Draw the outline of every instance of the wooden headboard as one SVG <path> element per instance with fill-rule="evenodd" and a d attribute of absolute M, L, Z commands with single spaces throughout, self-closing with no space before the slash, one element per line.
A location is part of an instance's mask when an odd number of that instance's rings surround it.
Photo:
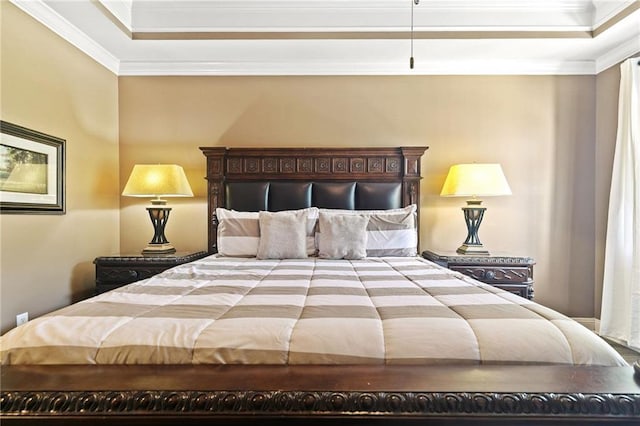
<path fill-rule="evenodd" d="M 217 207 L 228 207 L 226 185 L 230 183 L 268 181 L 350 182 L 401 183 L 401 206 L 416 204 L 419 210 L 421 167 L 421 158 L 428 147 L 358 148 L 244 148 L 200 147 L 207 159 L 208 203 L 208 252 L 217 253 L 217 229 L 218 223 L 215 213 Z"/>

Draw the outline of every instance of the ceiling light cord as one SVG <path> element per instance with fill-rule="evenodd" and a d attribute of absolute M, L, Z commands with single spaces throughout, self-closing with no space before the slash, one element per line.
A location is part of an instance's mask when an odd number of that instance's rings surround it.
<path fill-rule="evenodd" d="M 411 0 L 411 28 L 410 33 L 411 37 L 410 44 L 410 69 L 414 69 L 413 45 L 414 39 L 414 4 L 417 5 L 419 4 L 419 0 Z"/>

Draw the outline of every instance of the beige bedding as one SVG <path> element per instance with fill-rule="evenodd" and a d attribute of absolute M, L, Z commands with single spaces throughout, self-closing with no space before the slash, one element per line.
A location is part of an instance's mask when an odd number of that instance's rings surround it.
<path fill-rule="evenodd" d="M 421 258 L 369 258 L 361 260 L 327 260 L 316 258 L 289 260 L 263 260 L 211 256 L 167 271 L 155 277 L 111 291 L 36 319 L 0 337 L 2 364 L 182 364 L 186 363 L 351 364 L 561 364 L 626 365 L 623 359 L 600 338 L 574 321 L 548 308 L 440 267 Z"/>

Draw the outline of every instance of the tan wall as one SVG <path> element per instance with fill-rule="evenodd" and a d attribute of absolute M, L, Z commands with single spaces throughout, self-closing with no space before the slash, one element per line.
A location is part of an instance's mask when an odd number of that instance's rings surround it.
<path fill-rule="evenodd" d="M 205 161 L 198 146 L 385 146 L 430 145 L 423 162 L 421 248 L 456 249 L 467 235 L 460 207 L 465 203 L 462 199 L 444 199 L 438 195 L 450 164 L 464 162 L 501 162 L 514 196 L 486 199 L 487 214 L 480 230 L 481 241 L 492 251 L 528 255 L 535 258 L 536 300 L 570 315 L 589 317 L 594 314 L 594 234 L 595 76 L 405 76 L 397 77 L 120 77 L 119 86 L 121 190 L 134 163 L 172 162 L 183 165 L 196 195 L 194 199 L 171 199 L 174 209 L 166 231 L 168 239 L 180 250 L 206 248 Z M 121 198 L 121 251 L 137 252 L 151 239 L 152 229 L 140 199 Z"/>
<path fill-rule="evenodd" d="M 67 213 L 63 215 L 0 215 L 1 296 L 1 332 L 15 326 L 15 314 L 27 311 L 34 318 L 94 292 L 94 269 L 92 261 L 95 257 L 117 251 L 119 244 L 119 217 L 117 77 L 8 2 L 1 0 L 1 118 L 6 121 L 66 139 L 66 177 Z"/>

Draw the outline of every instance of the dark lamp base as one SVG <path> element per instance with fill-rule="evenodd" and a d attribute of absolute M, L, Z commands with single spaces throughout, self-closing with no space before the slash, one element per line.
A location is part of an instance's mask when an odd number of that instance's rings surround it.
<path fill-rule="evenodd" d="M 176 250 L 170 242 L 166 238 L 164 234 L 165 227 L 168 220 L 171 208 L 167 207 L 153 206 L 155 207 L 147 207 L 151 221 L 154 227 L 154 235 L 147 247 L 142 252 L 142 254 L 167 254 L 176 252 Z M 153 200 L 156 201 L 164 201 L 162 200 Z"/>
<path fill-rule="evenodd" d="M 150 243 L 143 251 L 142 249 L 142 254 L 164 254 L 175 253 L 176 251 L 175 247 L 171 244 L 168 243 L 164 244 L 156 244 Z"/>
<path fill-rule="evenodd" d="M 484 247 L 479 238 L 478 231 L 484 215 L 486 208 L 482 207 L 479 207 L 480 200 L 471 200 L 467 202 L 471 205 L 463 208 L 462 207 L 468 232 L 467 237 L 462 245 L 457 249 L 457 253 L 462 254 L 484 255 L 488 255 L 489 253 Z"/>
<path fill-rule="evenodd" d="M 456 251 L 457 253 L 462 254 L 485 255 L 489 255 L 488 249 L 487 251 L 482 244 L 478 245 L 462 244 Z"/>

